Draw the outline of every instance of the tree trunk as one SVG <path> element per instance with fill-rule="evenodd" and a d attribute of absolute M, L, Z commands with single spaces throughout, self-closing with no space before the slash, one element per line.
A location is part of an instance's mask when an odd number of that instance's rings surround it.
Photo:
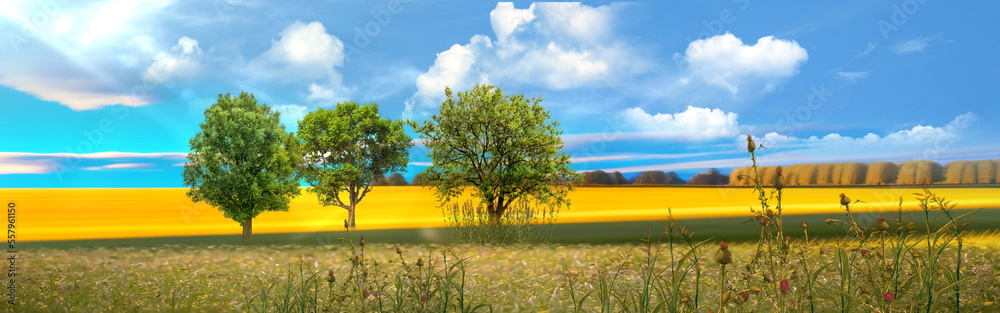
<path fill-rule="evenodd" d="M 252 232 L 252 218 L 249 218 L 249 217 L 244 220 L 243 225 L 243 232 L 242 236 L 243 242 L 249 242 L 251 238 Z"/>
<path fill-rule="evenodd" d="M 356 229 L 356 225 L 355 214 L 356 211 L 354 206 L 351 206 L 348 210 L 348 220 L 349 228 L 353 230 L 354 229 Z"/>

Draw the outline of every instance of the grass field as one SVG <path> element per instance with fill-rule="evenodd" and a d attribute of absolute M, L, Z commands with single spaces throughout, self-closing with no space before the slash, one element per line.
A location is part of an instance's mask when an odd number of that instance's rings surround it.
<path fill-rule="evenodd" d="M 359 230 L 349 233 L 340 229 L 343 210 L 319 207 L 308 194 L 295 199 L 290 213 L 267 213 L 257 220 L 253 244 L 239 244 L 238 226 L 213 209 L 187 203 L 181 189 L 8 190 L 17 203 L 19 239 L 31 239 L 18 245 L 17 306 L 3 305 L 6 312 L 684 312 L 832 312 L 988 312 L 1000 310 L 1000 277 L 995 266 L 1000 264 L 1000 213 L 996 188 L 940 188 L 933 191 L 958 205 L 944 210 L 918 205 L 912 188 L 786 188 L 783 196 L 785 240 L 775 240 L 775 224 L 748 219 L 755 198 L 750 188 L 582 188 L 573 195 L 574 208 L 562 212 L 551 244 L 507 247 L 448 244 L 431 192 L 413 186 L 380 189 L 359 212 Z M 865 202 L 853 203 L 850 216 L 836 201 L 841 191 Z M 960 235 L 947 221 L 979 208 L 986 209 L 958 219 L 969 224 Z M 891 226 L 879 231 L 877 216 L 887 214 Z M 858 221 L 854 227 L 828 220 Z M 808 235 L 799 227 L 801 220 L 809 224 Z M 668 207 L 676 220 L 669 220 Z"/>
<path fill-rule="evenodd" d="M 379 294 L 360 298 L 363 293 L 338 284 L 351 276 L 350 250 L 346 242 L 335 242 L 321 247 L 290 245 L 248 246 L 220 245 L 170 245 L 139 248 L 35 249 L 22 255 L 25 268 L 31 269 L 22 277 L 18 312 L 211 312 L 276 311 L 309 312 L 316 311 L 351 312 L 389 310 L 396 302 L 409 308 L 403 311 L 440 311 L 445 291 L 427 289 L 428 300 L 418 301 L 420 294 L 395 296 L 394 277 L 426 275 L 439 279 L 445 266 L 443 256 L 465 258 L 461 296 L 468 305 L 487 304 L 496 312 L 572 312 L 577 308 L 587 312 L 639 311 L 636 297 L 643 293 L 645 269 L 655 269 L 660 280 L 654 280 L 652 302 L 666 301 L 669 306 L 685 301 L 671 297 L 669 268 L 672 264 L 665 244 L 654 246 L 663 249 L 652 266 L 647 268 L 646 247 L 638 241 L 634 244 L 594 245 L 549 245 L 520 248 L 427 245 L 368 244 L 365 256 L 369 263 L 377 261 L 380 276 L 368 279 Z M 1000 264 L 998 234 L 967 237 L 965 252 L 969 278 L 962 282 L 965 312 L 987 312 L 997 308 L 1000 283 L 995 265 Z M 769 301 L 784 301 L 788 312 L 810 311 L 804 306 L 809 280 L 800 268 L 798 276 L 789 276 L 791 291 L 784 295 L 775 283 L 766 284 L 756 277 L 754 283 L 766 289 L 760 294 L 751 294 L 746 301 L 735 301 L 730 306 L 733 311 L 767 310 L 773 306 Z M 689 297 L 687 307 L 672 307 L 681 311 L 705 312 L 718 309 L 719 267 L 712 259 L 716 246 L 699 247 L 704 269 L 696 286 L 693 271 L 683 284 L 682 296 L 693 296 L 698 289 L 699 301 Z M 857 287 L 855 311 L 918 311 L 920 301 L 917 287 L 902 290 L 893 304 L 882 301 L 885 286 L 875 282 Z M 827 265 L 811 282 L 829 282 L 815 286 L 817 313 L 836 310 L 839 272 Z M 817 253 L 828 246 L 839 245 L 832 241 L 815 241 L 808 245 L 797 241 L 794 246 L 803 248 L 802 259 L 815 267 L 836 263 L 836 253 Z M 755 247 L 747 243 L 732 245 L 734 263 L 730 270 L 744 266 Z M 415 274 L 412 269 L 416 258 L 428 260 L 424 268 L 435 266 L 433 273 Z M 324 277 L 332 269 L 340 280 L 329 287 Z M 401 264 L 394 250 L 399 247 L 411 271 Z M 866 270 L 879 259 L 870 258 L 858 261 Z M 948 309 L 946 298 L 933 309 L 933 313 Z M 744 288 L 734 273 L 729 284 Z M 947 275 L 941 275 L 939 284 L 944 287 Z M 610 291 L 602 297 L 602 285 Z M 340 299 L 347 293 L 356 298 Z M 873 288 L 866 295 L 860 289 Z M 799 256 L 792 261 L 797 269 Z"/>
<path fill-rule="evenodd" d="M 23 242 L 40 241 L 115 238 L 193 236 L 239 234 L 241 230 L 237 223 L 224 218 L 221 212 L 203 203 L 193 204 L 184 194 L 186 189 L 2 189 L 5 198 L 18 203 L 18 239 Z M 756 199 L 751 188 L 687 187 L 633 187 L 629 188 L 597 187 L 583 187 L 571 193 L 572 208 L 560 212 L 558 223 L 570 224 L 604 222 L 660 221 L 666 218 L 668 208 L 672 208 L 674 217 L 680 219 L 730 218 L 748 216 L 750 206 Z M 435 228 L 445 226 L 432 192 L 420 187 L 377 187 L 358 207 L 358 230 Z M 917 209 L 911 193 L 921 191 L 915 187 L 900 188 L 886 187 L 847 187 L 841 188 L 787 188 L 785 195 L 785 215 L 806 215 L 839 213 L 837 194 L 842 193 L 866 202 L 857 206 L 857 213 L 870 213 L 876 215 L 896 210 L 900 197 L 904 199 L 904 210 Z M 312 194 L 306 193 L 292 200 L 290 212 L 265 212 L 254 220 L 254 234 L 299 233 L 318 233 L 339 230 L 346 215 L 344 209 L 320 206 Z M 937 188 L 936 192 L 950 199 L 960 199 L 959 209 L 1000 208 L 1000 188 L 983 187 L 979 188 Z M 434 241 L 431 230 L 428 240 Z"/>

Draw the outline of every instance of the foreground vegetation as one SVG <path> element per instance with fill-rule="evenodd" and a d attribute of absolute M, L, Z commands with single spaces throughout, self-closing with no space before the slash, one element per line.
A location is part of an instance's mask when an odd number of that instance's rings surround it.
<path fill-rule="evenodd" d="M 399 246 L 401 258 L 396 245 L 368 243 L 364 248 L 364 261 L 371 269 L 369 281 L 389 284 L 383 288 L 350 288 L 343 285 L 352 274 L 351 247 L 345 242 L 320 248 L 313 246 L 165 246 L 150 248 L 41 249 L 25 253 L 18 310 L 22 311 L 89 312 L 190 311 L 196 312 L 277 311 L 359 311 L 363 308 L 390 307 L 398 301 L 413 312 L 444 306 L 445 290 L 438 288 L 450 282 L 463 285 L 461 290 L 451 288 L 450 311 L 458 311 L 459 294 L 468 309 L 484 303 L 496 312 L 585 311 L 641 311 L 666 301 L 662 308 L 668 311 L 718 311 L 720 267 L 713 258 L 718 244 L 697 245 L 694 255 L 702 257 L 697 269 L 683 262 L 685 247 L 675 246 L 673 255 L 665 238 L 660 244 L 568 245 L 505 247 L 414 245 Z M 809 275 L 802 269 L 773 278 L 771 284 L 752 286 L 744 301 L 740 292 L 730 292 L 730 311 L 768 310 L 777 305 L 792 311 L 808 311 L 811 302 L 818 312 L 838 310 L 841 275 L 837 269 L 841 256 L 834 252 L 844 244 L 837 240 L 793 241 L 793 264 L 806 263 L 814 270 Z M 1000 274 L 995 267 L 1000 261 L 1000 233 L 984 233 L 965 237 L 962 252 L 963 271 L 959 283 L 963 312 L 985 312 L 1000 306 Z M 848 251 L 846 257 L 854 259 L 862 273 L 854 273 L 860 280 L 851 295 L 855 311 L 889 311 L 901 307 L 914 312 L 923 302 L 918 285 L 910 284 L 897 292 L 893 301 L 886 301 L 880 279 L 894 271 L 879 265 L 895 258 L 891 249 L 884 252 Z M 936 270 L 922 277 L 928 257 L 923 249 L 914 249 L 915 255 L 904 254 L 900 259 L 902 281 L 932 279 L 937 300 L 933 312 L 950 308 L 953 272 Z M 755 243 L 731 243 L 732 259 L 730 270 L 746 265 L 755 249 Z M 429 286 L 422 291 L 397 290 L 396 279 L 428 279 L 407 286 Z M 326 279 L 331 269 L 336 277 L 332 293 Z M 954 259 L 940 258 L 941 266 L 954 266 Z M 788 293 L 781 293 L 781 280 L 788 280 Z M 941 253 L 953 254 L 957 246 L 946 247 Z M 446 268 L 465 277 L 447 275 Z M 735 275 L 725 279 L 734 284 Z M 809 302 L 810 286 L 814 301 Z M 355 237 L 355 250 L 361 252 Z"/>

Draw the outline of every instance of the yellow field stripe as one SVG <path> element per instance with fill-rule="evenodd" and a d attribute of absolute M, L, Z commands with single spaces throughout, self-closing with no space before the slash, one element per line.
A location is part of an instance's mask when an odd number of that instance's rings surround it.
<path fill-rule="evenodd" d="M 28 241 L 232 234 L 239 234 L 241 229 L 236 222 L 224 218 L 219 210 L 204 204 L 194 204 L 185 196 L 186 188 L 162 188 L 158 189 L 4 189 L 0 191 L 7 199 L 17 201 L 18 240 Z M 665 220 L 670 207 L 677 219 L 748 216 L 751 206 L 758 208 L 757 196 L 750 188 L 582 187 L 571 193 L 572 208 L 560 212 L 559 223 Z M 357 216 L 359 229 L 423 228 L 445 226 L 432 191 L 421 187 L 377 187 L 359 206 Z M 835 219 L 842 216 L 838 195 L 843 192 L 853 199 L 865 201 L 854 207 L 857 213 L 889 214 L 896 211 L 899 198 L 904 197 L 904 211 L 917 209 L 914 192 L 921 192 L 919 188 L 891 188 L 785 188 L 783 205 L 785 214 L 830 213 Z M 339 207 L 324 207 L 317 202 L 315 195 L 306 192 L 292 200 L 290 212 L 265 212 L 254 220 L 254 233 L 340 231 L 347 212 Z M 1000 188 L 938 188 L 933 191 L 957 203 L 959 209 L 1000 208 Z"/>

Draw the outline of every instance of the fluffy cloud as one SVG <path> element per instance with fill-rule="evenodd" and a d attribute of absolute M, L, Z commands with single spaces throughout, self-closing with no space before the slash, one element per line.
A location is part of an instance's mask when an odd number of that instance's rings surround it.
<path fill-rule="evenodd" d="M 268 82 L 280 82 L 293 87 L 298 86 L 309 86 L 302 91 L 307 93 L 306 99 L 315 103 L 328 104 L 339 100 L 346 99 L 351 90 L 342 85 L 342 75 L 335 69 L 344 65 L 344 44 L 339 38 L 328 33 L 324 25 L 319 22 L 306 23 L 297 21 L 280 32 L 278 40 L 272 40 L 271 47 L 248 63 L 249 75 L 253 80 L 262 80 Z"/>
<path fill-rule="evenodd" d="M 443 101 L 445 85 L 457 90 L 467 89 L 477 82 L 497 82 L 507 85 L 526 85 L 558 90 L 581 87 L 613 86 L 624 78 L 649 70 L 647 64 L 625 45 L 612 36 L 612 23 L 618 4 L 607 6 L 593 7 L 577 3 L 535 3 L 524 9 L 516 9 L 512 3 L 498 3 L 489 16 L 496 40 L 484 35 L 475 35 L 464 45 L 457 44 L 440 53 L 432 66 L 417 78 L 417 91 L 406 102 L 404 117 L 423 118 Z"/>
<path fill-rule="evenodd" d="M 738 132 L 738 114 L 717 109 L 712 109 L 689 106 L 685 111 L 673 114 L 667 113 L 658 113 L 654 115 L 647 113 L 642 109 L 637 107 L 629 108 L 620 113 L 625 127 L 633 130 L 654 132 L 663 138 L 671 138 L 676 140 L 695 141 L 735 136 Z"/>
<path fill-rule="evenodd" d="M 772 90 L 781 82 L 797 74 L 799 68 L 808 58 L 807 51 L 794 41 L 777 39 L 772 36 L 762 37 L 753 45 L 747 45 L 740 39 L 730 33 L 694 41 L 690 43 L 683 56 L 674 56 L 685 64 L 684 73 L 679 81 L 681 85 L 704 84 L 720 88 L 735 96 L 757 92 L 762 89 L 765 93 Z"/>
<path fill-rule="evenodd" d="M 772 157 L 780 157 L 774 162 L 787 162 L 798 163 L 831 161 L 835 160 L 846 161 L 892 161 L 918 159 L 934 159 L 943 158 L 947 155 L 958 158 L 963 157 L 955 154 L 965 150 L 954 149 L 962 140 L 962 132 L 971 127 L 977 118 L 973 113 L 966 113 L 958 116 L 944 126 L 935 126 L 917 125 L 909 129 L 900 130 L 883 135 L 871 133 L 858 137 L 843 136 L 838 133 L 832 133 L 821 137 L 813 136 L 806 138 L 793 137 L 771 132 L 755 140 L 770 149 L 783 152 Z M 746 137 L 740 136 L 737 142 L 741 141 Z"/>
<path fill-rule="evenodd" d="M 159 84 L 172 79 L 188 80 L 196 76 L 201 69 L 201 65 L 197 59 L 201 57 L 202 51 L 197 41 L 186 36 L 179 38 L 177 45 L 171 48 L 171 53 L 161 52 L 154 57 L 154 62 L 142 73 L 142 78 L 147 81 L 155 84 Z"/>

